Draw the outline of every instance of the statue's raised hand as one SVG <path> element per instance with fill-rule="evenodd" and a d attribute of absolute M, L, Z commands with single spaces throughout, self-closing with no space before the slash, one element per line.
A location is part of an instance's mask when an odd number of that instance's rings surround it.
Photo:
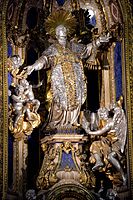
<path fill-rule="evenodd" d="M 99 37 L 100 44 L 101 43 L 105 43 L 110 42 L 108 41 L 112 38 L 109 32 L 106 34 L 104 34 Z"/>

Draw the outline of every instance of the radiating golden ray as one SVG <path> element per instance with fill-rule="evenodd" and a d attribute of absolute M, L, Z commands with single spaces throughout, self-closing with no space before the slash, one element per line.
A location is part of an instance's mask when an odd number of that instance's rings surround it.
<path fill-rule="evenodd" d="M 60 25 L 64 25 L 67 29 L 67 32 L 68 36 L 69 36 L 75 32 L 76 24 L 77 24 L 76 21 L 75 17 L 68 11 L 61 9 L 53 13 L 51 13 L 51 15 L 46 19 L 45 24 L 45 28 L 47 32 L 48 33 L 53 37 L 55 37 L 55 31 L 56 27 Z"/>

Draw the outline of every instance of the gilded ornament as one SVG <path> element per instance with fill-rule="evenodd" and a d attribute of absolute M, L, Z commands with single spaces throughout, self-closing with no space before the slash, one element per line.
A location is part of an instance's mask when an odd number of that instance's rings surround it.
<path fill-rule="evenodd" d="M 75 32 L 76 24 L 76 20 L 74 16 L 72 16 L 72 14 L 68 11 L 61 9 L 51 14 L 50 15 L 46 20 L 45 22 L 45 26 L 47 33 L 53 37 L 55 37 L 55 30 L 57 26 L 61 25 L 61 24 L 67 28 L 67 31 L 69 36 L 73 33 Z"/>

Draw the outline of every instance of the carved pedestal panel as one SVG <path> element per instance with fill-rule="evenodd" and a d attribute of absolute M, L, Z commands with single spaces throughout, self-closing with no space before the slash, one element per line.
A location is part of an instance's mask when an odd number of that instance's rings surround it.
<path fill-rule="evenodd" d="M 41 145 L 44 152 L 44 158 L 42 166 L 39 175 L 37 179 L 37 187 L 40 189 L 44 189 L 49 188 L 56 183 L 62 180 L 72 180 L 76 181 L 76 182 L 91 188 L 95 185 L 95 179 L 91 171 L 88 171 L 85 164 L 84 160 L 86 159 L 86 156 L 83 151 L 83 147 L 87 141 L 87 136 L 84 136 L 84 134 L 79 134 L 73 133 L 71 135 L 68 129 L 68 134 L 62 134 L 58 133 L 50 136 L 47 136 L 41 140 Z"/>

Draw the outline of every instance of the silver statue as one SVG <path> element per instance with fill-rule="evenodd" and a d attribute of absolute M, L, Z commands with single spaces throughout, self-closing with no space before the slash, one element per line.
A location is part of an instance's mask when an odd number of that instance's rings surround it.
<path fill-rule="evenodd" d="M 81 106 L 86 100 L 86 79 L 84 74 L 82 62 L 82 58 L 89 57 L 91 54 L 93 48 L 98 48 L 102 42 L 108 43 L 110 36 L 108 35 L 99 37 L 96 41 L 94 41 L 86 46 L 81 44 L 72 43 L 69 45 L 67 41 L 67 28 L 61 24 L 55 28 L 55 32 L 57 41 L 44 51 L 42 56 L 32 65 L 26 68 L 28 76 L 35 70 L 39 70 L 43 68 L 51 68 L 51 99 L 52 99 L 49 120 L 50 118 L 49 125 L 51 128 L 56 127 L 64 127 L 79 126 L 78 118 L 80 114 Z"/>
<path fill-rule="evenodd" d="M 25 198 L 26 196 L 26 200 L 36 200 L 37 198 L 37 197 L 36 193 L 34 189 L 29 189 L 26 193 Z"/>
<path fill-rule="evenodd" d="M 19 83 L 19 79 L 20 80 L 25 77 L 25 79 L 27 75 L 23 72 L 25 71 L 23 71 L 20 73 L 19 74 L 20 68 L 22 65 L 22 60 L 20 56 L 19 55 L 15 55 L 10 58 L 8 58 L 7 62 L 8 70 L 12 77 L 12 82 L 11 84 L 13 87 L 17 87 L 15 86 Z"/>
<path fill-rule="evenodd" d="M 33 108 L 32 111 L 36 113 L 37 113 L 38 110 L 40 105 L 40 101 L 36 99 L 35 99 L 32 87 L 32 85 L 30 85 L 28 81 L 26 79 L 22 79 L 21 81 L 20 79 L 20 85 L 23 86 L 24 90 L 24 94 L 26 98 L 26 102 L 28 103 L 32 103 L 33 104 Z"/>
<path fill-rule="evenodd" d="M 25 109 L 24 108 L 24 103 L 26 99 L 25 100 L 24 90 L 23 86 L 19 85 L 17 85 L 15 90 L 16 92 L 16 93 L 11 95 L 11 97 L 13 100 L 13 109 L 16 111 L 14 112 L 15 114 L 14 126 L 16 127 L 18 122 L 20 118 L 23 114 Z"/>
<path fill-rule="evenodd" d="M 40 102 L 36 99 L 34 98 L 34 94 L 32 90 L 32 86 L 30 85 L 26 79 L 21 79 L 12 92 L 12 93 L 10 97 L 12 100 L 9 106 L 9 128 L 12 133 L 13 133 L 15 138 L 17 138 L 21 139 L 26 136 L 31 134 L 34 128 L 38 126 L 40 123 L 40 116 L 37 112 L 40 105 Z"/>
<path fill-rule="evenodd" d="M 26 79 L 22 79 L 21 81 L 20 79 L 20 84 L 17 85 L 15 90 L 16 92 L 16 94 L 11 95 L 11 97 L 13 100 L 13 108 L 15 109 L 15 113 L 16 117 L 15 119 L 14 126 L 17 126 L 17 124 L 21 116 L 25 114 L 28 118 L 28 120 L 32 120 L 32 117 L 31 112 L 37 114 L 38 109 L 40 105 L 40 104 L 39 100 L 35 99 L 34 94 L 32 89 L 32 85 L 30 85 L 28 81 Z"/>
<path fill-rule="evenodd" d="M 101 125 L 99 123 L 100 129 L 96 131 L 88 131 L 88 134 L 95 136 L 99 136 L 99 139 L 91 144 L 90 151 L 94 157 L 96 162 L 93 168 L 92 167 L 93 171 L 98 170 L 102 167 L 104 166 L 104 164 L 102 158 L 104 155 L 104 160 L 108 160 L 116 169 L 116 170 L 120 172 L 123 180 L 123 183 L 125 186 L 126 182 L 126 177 L 120 164 L 119 160 L 117 160 L 121 158 L 121 154 L 124 152 L 125 142 L 126 144 L 127 127 L 127 123 L 124 111 L 121 107 L 116 104 L 113 104 L 113 106 L 110 106 L 110 111 L 114 112 L 113 113 L 113 117 L 109 117 L 109 110 L 106 108 L 101 108 L 98 110 L 98 114 L 100 121 Z"/>
<path fill-rule="evenodd" d="M 40 116 L 37 112 L 40 105 L 40 104 L 39 100 L 35 99 L 32 87 L 26 79 L 27 77 L 27 73 L 26 75 L 24 70 L 23 69 L 20 73 L 20 68 L 22 65 L 22 60 L 19 55 L 15 55 L 10 58 L 9 58 L 7 63 L 9 72 L 11 74 L 12 78 L 12 84 L 11 82 L 12 89 L 10 90 L 9 88 L 8 93 L 8 94 L 11 100 L 10 102 L 9 109 L 9 128 L 12 133 L 13 133 L 15 138 L 22 138 L 25 134 L 30 135 L 33 130 L 36 127 L 40 124 Z"/>

